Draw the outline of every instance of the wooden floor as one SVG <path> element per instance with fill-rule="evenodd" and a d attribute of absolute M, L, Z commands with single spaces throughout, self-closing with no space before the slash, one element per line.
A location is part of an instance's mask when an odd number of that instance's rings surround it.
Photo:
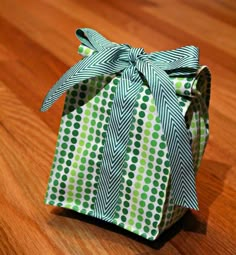
<path fill-rule="evenodd" d="M 236 84 L 236 0 L 213 1 L 207 0 L 131 0 L 127 1 L 107 0 L 88 0 L 0 0 L 0 195 L 0 254 L 80 254 L 124 255 L 175 254 L 223 254 L 236 254 Z M 136 47 L 144 47 L 147 52 L 169 49 L 191 44 L 201 48 L 201 63 L 209 66 L 212 72 L 212 91 L 210 111 L 211 137 L 197 179 L 197 186 L 200 208 L 199 212 L 189 212 L 178 224 L 173 227 L 156 242 L 148 242 L 115 227 L 78 214 L 71 211 L 44 205 L 43 201 L 52 160 L 64 99 L 59 100 L 47 113 L 40 113 L 39 109 L 46 92 L 62 74 L 66 70 L 78 60 L 77 47 L 79 43 L 74 35 L 75 28 L 90 27 L 98 30 L 114 42 L 129 43 Z"/>

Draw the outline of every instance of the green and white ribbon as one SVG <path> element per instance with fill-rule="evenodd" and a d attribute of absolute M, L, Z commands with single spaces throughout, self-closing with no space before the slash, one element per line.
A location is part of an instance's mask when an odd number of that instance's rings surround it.
<path fill-rule="evenodd" d="M 171 190 L 174 201 L 177 205 L 194 209 L 198 209 L 198 205 L 195 184 L 195 178 L 189 133 L 186 127 L 185 121 L 178 103 L 174 86 L 169 76 L 190 75 L 196 73 L 199 66 L 198 59 L 199 52 L 197 47 L 191 46 L 182 47 L 174 50 L 156 52 L 148 54 L 141 48 L 133 48 L 126 44 L 116 44 L 111 42 L 94 30 L 85 28 L 86 29 L 78 29 L 76 33 L 82 44 L 94 50 L 93 54 L 85 58 L 77 63 L 62 76 L 51 89 L 46 96 L 42 106 L 41 111 L 47 111 L 52 105 L 63 93 L 76 84 L 81 82 L 86 79 L 106 74 L 113 74 L 121 71 L 121 78 L 116 90 L 111 112 L 104 149 L 102 162 L 100 172 L 100 178 L 94 213 L 96 217 L 103 218 L 109 220 L 114 213 L 118 198 L 123 165 L 125 158 L 133 112 L 137 96 L 145 78 L 152 92 L 167 142 L 169 154 L 171 175 Z"/>

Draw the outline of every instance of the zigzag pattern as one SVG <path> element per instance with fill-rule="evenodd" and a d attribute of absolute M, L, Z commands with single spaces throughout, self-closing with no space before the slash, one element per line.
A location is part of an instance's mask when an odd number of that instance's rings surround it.
<path fill-rule="evenodd" d="M 180 109 L 176 97 L 174 88 L 169 76 L 180 75 L 188 75 L 196 72 L 198 66 L 198 49 L 193 46 L 187 46 L 175 50 L 158 52 L 149 54 L 145 54 L 142 49 L 136 49 L 124 44 L 121 45 L 112 43 L 95 31 L 90 29 L 81 29 L 76 31 L 78 37 L 86 46 L 96 50 L 92 55 L 84 59 L 68 70 L 49 92 L 46 97 L 42 106 L 41 111 L 45 111 L 68 89 L 83 80 L 104 74 L 112 74 L 122 70 L 121 80 L 118 86 L 112 108 L 111 113 L 106 142 L 104 148 L 99 184 L 99 188 L 95 205 L 94 216 L 108 220 L 113 217 L 118 197 L 119 189 L 123 166 L 129 135 L 129 131 L 131 123 L 133 110 L 137 95 L 142 82 L 139 72 L 147 79 L 157 107 L 167 142 L 169 151 L 171 176 L 172 194 L 176 204 L 187 207 L 198 209 L 195 186 L 195 181 L 189 135 Z"/>
<path fill-rule="evenodd" d="M 198 209 L 195 187 L 195 179 L 191 148 L 189 135 L 186 126 L 185 121 L 180 109 L 172 82 L 168 78 L 167 74 L 153 64 L 149 59 L 145 61 L 138 61 L 136 65 L 139 71 L 143 73 L 148 82 L 154 98 L 162 124 L 163 130 L 166 135 L 167 143 L 170 157 L 172 184 L 172 193 L 175 203 L 178 205 L 190 208 Z"/>
<path fill-rule="evenodd" d="M 95 206 L 94 215 L 97 217 L 101 217 L 101 215 L 108 218 L 112 218 L 116 207 L 118 198 L 123 165 L 125 157 L 127 145 L 129 140 L 129 134 L 133 113 L 134 107 L 138 93 L 143 82 L 134 66 L 131 66 L 125 70 L 122 74 L 120 82 L 117 87 L 111 111 L 111 113 L 104 150 L 97 196 Z"/>

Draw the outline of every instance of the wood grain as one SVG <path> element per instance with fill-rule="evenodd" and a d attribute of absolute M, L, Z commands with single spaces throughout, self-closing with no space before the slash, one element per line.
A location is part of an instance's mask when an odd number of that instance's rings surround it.
<path fill-rule="evenodd" d="M 236 117 L 235 113 L 236 101 L 235 85 L 236 75 L 236 2 L 232 0 L 213 1 L 197 0 L 135 0 L 125 1 L 107 0 L 79 0 L 40 0 L 36 1 L 26 0 L 0 0 L 0 181 L 0 254 L 110 254 L 146 254 L 236 254 Z M 79 43 L 73 34 L 77 27 L 90 27 L 98 30 L 111 40 L 122 43 L 128 43 L 136 47 L 144 47 L 147 52 L 169 49 L 191 44 L 201 48 L 201 63 L 209 66 L 212 72 L 212 90 L 210 110 L 210 118 L 211 136 L 198 174 L 197 183 L 200 211 L 187 213 L 185 217 L 156 241 L 149 242 L 116 227 L 71 211 L 44 205 L 43 201 L 55 146 L 63 103 L 63 97 L 47 113 L 40 113 L 39 109 L 44 96 L 53 83 L 72 65 L 80 59 L 76 51 Z"/>

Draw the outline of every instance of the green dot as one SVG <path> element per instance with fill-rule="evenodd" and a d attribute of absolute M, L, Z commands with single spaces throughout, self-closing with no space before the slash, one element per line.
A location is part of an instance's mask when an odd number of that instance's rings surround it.
<path fill-rule="evenodd" d="M 65 160 L 63 159 L 65 158 L 59 158 L 59 163 L 63 164 Z"/>
<path fill-rule="evenodd" d="M 71 150 L 69 151 L 73 151 L 72 152 L 76 150 L 74 149 L 76 149 L 74 145 L 70 145 L 69 149 Z M 71 161 L 69 160 L 66 161 L 66 162 L 69 167 L 71 165 Z"/>
<path fill-rule="evenodd" d="M 180 82 L 176 82 L 175 85 L 176 88 L 180 89 L 182 87 L 182 83 Z"/>
<path fill-rule="evenodd" d="M 154 178 L 158 180 L 159 178 L 160 180 L 160 175 L 157 171 L 154 175 L 156 177 Z"/>
<path fill-rule="evenodd" d="M 165 167 L 170 167 L 170 162 L 169 161 L 165 161 L 164 163 Z"/>
<path fill-rule="evenodd" d="M 53 201 L 54 200 L 56 199 L 56 195 L 55 194 L 51 194 L 50 197 Z"/>
<path fill-rule="evenodd" d="M 153 203 L 149 203 L 148 205 L 148 209 L 151 210 L 155 209 L 154 208 L 154 207 Z"/>
<path fill-rule="evenodd" d="M 131 209 L 135 211 L 136 211 L 137 208 L 135 204 L 132 204 Z"/>
<path fill-rule="evenodd" d="M 151 232 L 152 236 L 156 236 L 157 234 L 157 230 L 153 229 Z"/>
<path fill-rule="evenodd" d="M 184 86 L 187 90 L 188 89 L 191 87 L 191 84 L 189 83 L 185 83 Z"/>
<path fill-rule="evenodd" d="M 152 123 L 149 121 L 147 121 L 145 125 L 147 128 L 151 128 L 152 127 Z"/>
<path fill-rule="evenodd" d="M 141 165 L 146 165 L 146 160 L 145 159 L 141 159 L 140 162 Z"/>
<path fill-rule="evenodd" d="M 136 213 L 133 211 L 131 211 L 130 214 L 131 217 L 134 218 L 136 217 Z"/>
<path fill-rule="evenodd" d="M 89 206 L 90 205 L 86 202 L 83 202 L 83 206 L 84 208 L 88 208 Z"/>
<path fill-rule="evenodd" d="M 76 198 L 75 203 L 78 205 L 82 204 L 81 203 L 81 201 L 77 199 Z"/>
<path fill-rule="evenodd" d="M 75 98 L 71 98 L 69 101 L 71 105 L 72 103 L 72 105 L 76 103 L 76 99 Z"/>
<path fill-rule="evenodd" d="M 155 158 L 154 157 L 153 155 L 149 155 L 148 159 L 153 162 Z"/>
<path fill-rule="evenodd" d="M 113 82 L 115 85 L 118 85 L 119 81 L 118 79 L 114 79 Z"/>
<path fill-rule="evenodd" d="M 147 177 L 144 179 L 144 180 L 146 184 L 150 184 L 151 183 L 151 179 Z"/>
<path fill-rule="evenodd" d="M 57 192 L 57 188 L 56 187 L 52 187 L 52 190 L 55 194 Z"/>
<path fill-rule="evenodd" d="M 164 167 L 163 172 L 166 176 L 167 175 L 169 174 L 169 169 L 165 168 Z"/>
<path fill-rule="evenodd" d="M 149 129 L 145 129 L 144 132 L 145 135 L 148 136 L 150 135 L 150 130 Z"/>
<path fill-rule="evenodd" d="M 166 185 L 165 184 L 161 184 L 160 186 L 162 190 L 165 190 L 166 189 Z"/>
<path fill-rule="evenodd" d="M 142 181 L 143 177 L 142 175 L 137 175 L 136 177 L 137 181 Z"/>
<path fill-rule="evenodd" d="M 158 152 L 158 156 L 163 157 L 164 155 L 164 151 L 160 150 Z"/>
<path fill-rule="evenodd" d="M 84 195 L 84 199 L 87 201 L 91 200 L 90 199 L 90 196 L 88 195 Z"/>
<path fill-rule="evenodd" d="M 69 168 L 67 167 L 65 167 L 64 172 L 65 174 L 69 173 Z"/>
<path fill-rule="evenodd" d="M 159 182 L 156 180 L 154 180 L 153 183 L 154 186 L 157 187 L 159 186 Z"/>
<path fill-rule="evenodd" d="M 65 188 L 66 186 L 67 185 L 63 182 L 61 182 L 60 185 L 61 188 Z"/>
<path fill-rule="evenodd" d="M 155 132 L 152 133 L 152 138 L 157 139 L 159 138 L 159 134 Z"/>
<path fill-rule="evenodd" d="M 124 222 L 126 222 L 127 219 L 126 218 L 123 214 L 121 217 L 121 220 Z"/>
<path fill-rule="evenodd" d="M 70 176 L 69 181 L 70 183 L 74 183 L 75 181 L 75 179 L 71 177 Z"/>
<path fill-rule="evenodd" d="M 147 107 L 146 103 L 143 103 L 140 105 L 142 110 L 146 110 L 147 108 Z M 145 115 L 145 114 L 144 113 L 144 115 Z"/>
<path fill-rule="evenodd" d="M 137 218 L 141 223 L 143 220 L 143 216 L 139 215 L 138 214 Z"/>
<path fill-rule="evenodd" d="M 143 200 L 139 202 L 139 205 L 144 208 L 146 204 L 145 201 L 143 201 Z"/>
<path fill-rule="evenodd" d="M 129 187 L 130 185 L 130 188 L 133 184 L 131 180 L 127 180 L 127 182 L 126 182 Z"/>
<path fill-rule="evenodd" d="M 138 119 L 137 123 L 138 121 L 138 125 L 142 126 L 144 123 L 142 119 Z"/>
<path fill-rule="evenodd" d="M 81 46 L 79 46 L 78 51 L 80 53 L 84 52 L 83 51 L 83 47 Z"/>
<path fill-rule="evenodd" d="M 129 219 L 128 222 L 129 225 L 133 225 L 134 224 L 134 220 L 133 219 Z"/>
<path fill-rule="evenodd" d="M 124 201 L 124 205 L 127 209 L 130 205 L 128 201 Z"/>
<path fill-rule="evenodd" d="M 162 212 L 162 208 L 159 206 L 157 206 L 156 209 L 157 212 L 160 213 Z"/>
<path fill-rule="evenodd" d="M 70 129 L 69 128 L 65 128 L 64 132 L 66 133 L 64 134 L 69 134 L 70 133 Z"/>
<path fill-rule="evenodd" d="M 84 165 L 80 165 L 79 168 L 82 172 L 83 171 L 85 170 L 85 166 Z"/>
<path fill-rule="evenodd" d="M 155 214 L 154 219 L 157 221 L 161 220 L 160 219 L 160 215 L 159 214 Z M 157 226 L 157 222 L 154 222 L 153 225 L 154 228 L 158 227 Z"/>
<path fill-rule="evenodd" d="M 142 227 L 141 223 L 137 222 L 135 226 L 136 226 L 137 229 L 141 229 Z"/>
<path fill-rule="evenodd" d="M 155 112 L 155 106 L 154 105 L 150 105 L 149 108 L 150 113 L 151 112 Z"/>
<path fill-rule="evenodd" d="M 150 99 L 149 98 L 148 96 L 143 96 L 143 98 L 142 98 L 144 102 L 146 102 Z"/>
<path fill-rule="evenodd" d="M 165 149 L 166 148 L 166 144 L 163 142 L 161 142 L 159 146 L 161 149 Z"/>
<path fill-rule="evenodd" d="M 151 213 L 153 212 L 147 211 L 146 214 L 147 218 L 151 218 L 153 214 Z"/>
<path fill-rule="evenodd" d="M 158 132 L 160 129 L 160 125 L 159 124 L 155 124 L 154 126 L 154 130 Z"/>
<path fill-rule="evenodd" d="M 167 178 L 168 177 L 164 176 L 162 177 L 162 181 L 166 183 L 167 182 Z"/>
<path fill-rule="evenodd" d="M 159 195 L 162 199 L 164 197 L 164 193 L 165 192 L 161 191 L 160 190 Z"/>
<path fill-rule="evenodd" d="M 136 141 L 134 144 L 135 147 L 140 148 L 141 145 L 140 142 Z"/>
<path fill-rule="evenodd" d="M 143 191 L 146 192 L 150 191 L 149 190 L 149 186 L 148 185 L 144 185 L 143 187 Z M 145 179 L 147 179 L 146 177 Z M 146 183 L 146 182 L 145 181 L 145 183 Z"/>
<path fill-rule="evenodd" d="M 58 197 L 59 201 L 63 202 L 65 200 L 64 196 L 60 196 Z"/>
<path fill-rule="evenodd" d="M 133 163 L 137 163 L 138 162 L 138 158 L 136 157 L 132 157 L 132 159 L 131 159 Z"/>
<path fill-rule="evenodd" d="M 141 118 L 145 117 L 145 112 L 141 111 L 139 113 L 139 117 Z"/>
<path fill-rule="evenodd" d="M 134 186 L 136 189 L 140 189 L 141 187 L 141 183 L 140 182 L 136 182 L 134 185 Z"/>
<path fill-rule="evenodd" d="M 74 127 L 75 129 L 79 129 L 80 128 L 80 124 L 78 123 L 74 123 Z"/>
<path fill-rule="evenodd" d="M 144 214 L 144 209 L 142 208 L 138 208 L 138 211 L 141 215 Z"/>
<path fill-rule="evenodd" d="M 64 143 L 60 146 L 64 149 L 67 149 L 68 145 L 65 143 Z M 66 136 L 68 140 L 67 141 L 70 139 L 68 138 L 70 137 Z M 65 135 L 63 138 L 64 140 Z"/>
<path fill-rule="evenodd" d="M 55 175 L 56 178 L 59 179 L 61 175 L 59 175 L 61 174 L 57 172 Z"/>
<path fill-rule="evenodd" d="M 143 137 L 139 134 L 136 134 L 135 138 L 140 141 L 142 138 Z"/>
<path fill-rule="evenodd" d="M 152 194 L 156 195 L 157 193 L 157 189 L 155 187 L 151 189 Z"/>
<path fill-rule="evenodd" d="M 145 200 L 147 199 L 147 194 L 146 193 L 142 193 L 141 196 L 142 199 Z"/>
<path fill-rule="evenodd" d="M 60 172 L 63 168 L 62 165 L 58 165 L 57 168 Z"/>

